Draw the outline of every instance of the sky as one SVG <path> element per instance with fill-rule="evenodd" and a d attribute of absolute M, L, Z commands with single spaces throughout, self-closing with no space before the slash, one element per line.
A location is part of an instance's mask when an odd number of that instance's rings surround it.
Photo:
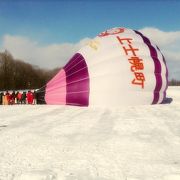
<path fill-rule="evenodd" d="M 124 27 L 139 30 L 155 41 L 165 55 L 170 72 L 170 78 L 180 79 L 180 12 L 180 1 L 176 0 L 0 0 L 0 51 L 6 49 L 12 54 L 14 58 L 20 59 L 43 68 L 51 69 L 52 68 L 64 66 L 71 56 L 91 38 L 103 31 L 115 27 Z"/>

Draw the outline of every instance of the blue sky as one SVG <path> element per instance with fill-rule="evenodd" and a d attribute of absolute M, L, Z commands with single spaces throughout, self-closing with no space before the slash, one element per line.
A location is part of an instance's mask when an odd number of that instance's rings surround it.
<path fill-rule="evenodd" d="M 28 0 L 0 0 L 0 37 L 4 34 L 19 35 L 27 36 L 38 41 L 43 43 L 76 42 L 85 37 L 93 37 L 98 33 L 108 28 L 120 26 L 135 29 L 139 29 L 145 27 L 155 27 L 165 31 L 175 31 L 180 29 L 180 1 L 176 0 L 129 0 L 91 0 Z"/>
<path fill-rule="evenodd" d="M 73 54 L 87 42 L 88 38 L 92 38 L 103 31 L 115 27 L 124 27 L 138 30 L 142 32 L 151 39 L 159 46 L 166 58 L 169 69 L 170 79 L 173 78 L 180 79 L 180 0 L 0 0 L 0 51 L 6 49 L 17 59 L 21 59 L 29 63 L 45 68 L 53 68 L 66 65 L 65 64 Z"/>

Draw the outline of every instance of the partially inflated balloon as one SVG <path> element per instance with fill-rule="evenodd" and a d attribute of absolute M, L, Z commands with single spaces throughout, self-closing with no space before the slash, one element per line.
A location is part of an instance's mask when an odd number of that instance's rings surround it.
<path fill-rule="evenodd" d="M 168 81 L 168 72 L 164 57 L 158 47 L 140 32 L 134 30 L 122 28 L 114 28 L 101 33 L 93 39 L 85 46 L 80 49 L 59 72 L 54 78 L 47 83 L 45 87 L 39 90 L 39 95 L 38 102 L 42 103 L 51 104 L 73 105 L 82 106 L 104 106 L 109 107 L 122 105 L 153 104 L 162 103 L 166 97 L 166 93 Z"/>

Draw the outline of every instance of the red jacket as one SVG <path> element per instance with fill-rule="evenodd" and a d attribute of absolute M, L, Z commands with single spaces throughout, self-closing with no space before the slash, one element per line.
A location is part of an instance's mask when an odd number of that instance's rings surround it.
<path fill-rule="evenodd" d="M 22 96 L 22 93 L 19 92 L 17 96 L 17 99 L 20 100 L 21 100 Z"/>
<path fill-rule="evenodd" d="M 27 98 L 28 104 L 32 104 L 33 102 L 33 96 L 32 92 L 28 92 L 27 94 Z"/>

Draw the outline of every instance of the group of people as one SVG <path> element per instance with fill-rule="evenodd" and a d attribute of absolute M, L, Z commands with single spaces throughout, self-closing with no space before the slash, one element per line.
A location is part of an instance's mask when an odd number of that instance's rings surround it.
<path fill-rule="evenodd" d="M 35 90 L 33 93 L 30 89 L 27 93 L 26 91 L 21 92 L 17 91 L 17 92 L 14 91 L 11 93 L 7 91 L 5 92 L 1 92 L 0 95 L 0 105 L 6 105 L 21 104 L 36 104 L 36 94 Z"/>

